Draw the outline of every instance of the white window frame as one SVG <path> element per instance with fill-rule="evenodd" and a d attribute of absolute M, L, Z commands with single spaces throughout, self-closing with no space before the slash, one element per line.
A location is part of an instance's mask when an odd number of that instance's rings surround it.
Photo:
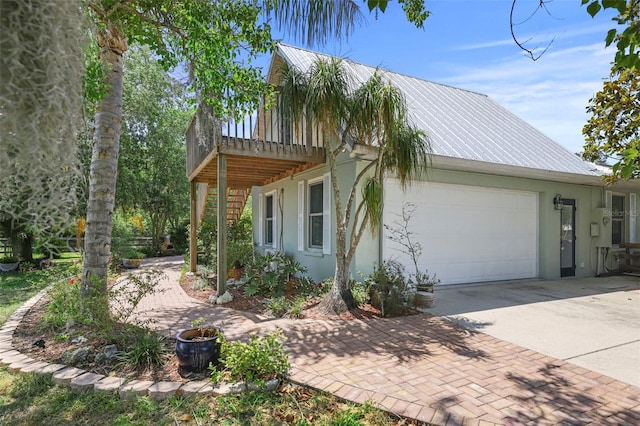
<path fill-rule="evenodd" d="M 331 254 L 332 238 L 332 225 L 331 218 L 332 206 L 330 173 L 326 173 L 321 177 L 311 179 L 307 181 L 303 180 L 298 181 L 298 232 L 297 239 L 298 251 L 302 252 L 307 251 L 327 255 Z M 322 247 L 310 247 L 310 224 L 309 207 L 310 199 L 309 194 L 310 186 L 320 183 L 321 181 L 323 185 L 323 207 L 322 211 L 323 223 Z"/>
<path fill-rule="evenodd" d="M 261 238 L 264 246 L 278 249 L 278 193 L 277 189 L 272 191 L 261 194 L 262 201 L 261 199 L 260 208 L 262 213 L 260 218 L 261 228 Z M 270 196 L 272 199 L 272 207 L 271 216 L 269 219 L 267 212 L 267 200 Z M 272 241 L 268 243 L 267 238 L 269 227 L 271 225 L 272 235 Z"/>
<path fill-rule="evenodd" d="M 308 181 L 306 187 L 306 204 L 305 202 L 306 210 L 306 228 L 307 248 L 312 251 L 317 250 L 322 250 L 324 246 L 324 230 L 325 226 L 324 221 L 324 179 L 322 177 L 314 179 Z M 322 217 L 323 221 L 322 234 L 322 244 L 315 246 L 311 245 L 312 239 L 312 225 L 311 227 L 312 217 Z M 311 213 L 311 186 L 322 185 L 322 208 L 319 212 Z"/>

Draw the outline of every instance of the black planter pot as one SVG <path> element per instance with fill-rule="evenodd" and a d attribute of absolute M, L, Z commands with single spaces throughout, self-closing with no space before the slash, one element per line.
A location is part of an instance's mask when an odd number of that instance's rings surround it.
<path fill-rule="evenodd" d="M 183 330 L 178 333 L 176 339 L 176 345 L 175 349 L 180 369 L 185 372 L 190 372 L 199 373 L 205 371 L 211 364 L 215 366 L 219 366 L 220 350 L 221 345 L 217 340 L 219 334 L 221 334 L 221 330 L 214 328 L 205 328 L 203 331 L 197 328 Z"/>

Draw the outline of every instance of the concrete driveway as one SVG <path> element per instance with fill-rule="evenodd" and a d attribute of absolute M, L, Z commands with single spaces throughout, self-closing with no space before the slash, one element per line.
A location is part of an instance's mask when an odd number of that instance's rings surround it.
<path fill-rule="evenodd" d="M 428 312 L 448 318 L 464 326 L 478 330 L 498 338 L 578 365 L 636 386 L 640 387 L 640 278 L 624 276 L 601 278 L 572 278 L 555 281 L 530 280 L 470 285 L 441 286 L 436 289 L 435 304 Z"/>

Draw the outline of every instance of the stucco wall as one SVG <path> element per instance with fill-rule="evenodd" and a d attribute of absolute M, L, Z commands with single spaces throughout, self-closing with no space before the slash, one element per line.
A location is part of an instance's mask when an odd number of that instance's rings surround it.
<path fill-rule="evenodd" d="M 553 199 L 557 193 L 568 199 L 576 199 L 576 276 L 592 276 L 596 274 L 597 252 L 590 234 L 590 226 L 593 221 L 593 208 L 605 207 L 605 188 L 591 185 L 582 185 L 468 172 L 431 169 L 425 179 L 432 182 L 508 189 L 534 192 L 538 194 L 539 217 L 539 277 L 545 279 L 560 279 L 560 212 L 554 209 Z M 317 281 L 333 276 L 335 265 L 334 258 L 336 245 L 334 232 L 332 232 L 332 252 L 330 256 L 311 250 L 298 251 L 297 238 L 298 209 L 297 205 L 297 185 L 300 180 L 306 181 L 318 178 L 328 171 L 328 166 L 320 166 L 261 188 L 253 188 L 254 228 L 254 240 L 258 242 L 258 194 L 278 190 L 282 209 L 279 229 L 282 233 L 283 250 L 294 257 L 309 269 L 308 275 Z M 366 232 L 361 242 L 351 265 L 352 276 L 357 280 L 362 275 L 368 275 L 379 262 L 380 250 L 379 233 Z M 355 163 L 346 157 L 338 166 L 338 171 L 343 199 L 347 197 L 349 188 L 357 171 L 361 170 L 365 163 L 361 162 Z M 610 251 L 607 264 L 610 269 L 618 268 L 614 255 L 617 249 L 613 247 Z M 628 216 L 625 225 L 625 240 L 631 240 Z M 331 228 L 335 230 L 335 208 L 332 204 Z M 640 221 L 635 231 L 635 241 L 640 241 Z M 617 191 L 613 188 L 614 193 L 624 193 L 629 201 L 629 191 Z M 360 191 L 357 191 L 357 200 L 361 199 Z M 265 246 L 257 248 L 264 250 Z"/>

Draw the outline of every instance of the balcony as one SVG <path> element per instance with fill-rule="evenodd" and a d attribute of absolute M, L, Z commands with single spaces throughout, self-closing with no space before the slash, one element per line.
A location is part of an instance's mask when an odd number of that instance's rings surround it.
<path fill-rule="evenodd" d="M 326 162 L 319 129 L 309 124 L 296 127 L 288 120 L 284 120 L 273 110 L 266 111 L 262 110 L 239 121 L 223 121 L 213 116 L 211 108 L 206 105 L 200 105 L 186 133 L 187 145 L 187 174 L 191 182 L 204 183 L 215 186 L 218 176 L 218 164 L 217 157 L 222 154 L 226 155 L 227 174 L 227 187 L 232 190 L 248 190 L 253 186 L 261 186 Z"/>

